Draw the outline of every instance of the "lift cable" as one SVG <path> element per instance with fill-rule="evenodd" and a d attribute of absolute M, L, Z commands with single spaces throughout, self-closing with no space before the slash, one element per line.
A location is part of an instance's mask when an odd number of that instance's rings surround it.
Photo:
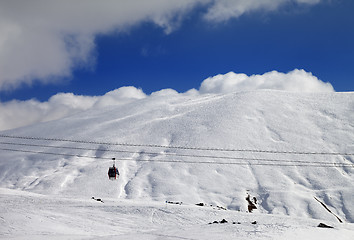
<path fill-rule="evenodd" d="M 171 156 L 181 157 L 202 158 L 216 159 L 233 160 L 254 161 L 277 162 L 303 163 L 318 164 L 322 164 L 323 162 L 310 161 L 306 160 L 290 160 L 280 159 L 258 158 L 237 157 L 223 156 L 202 155 L 188 154 L 169 153 L 153 152 L 139 152 L 139 154 L 144 155 L 148 155 Z M 36 147 L 51 148 L 62 149 L 79 150 L 102 151 L 106 152 L 125 153 L 136 154 L 136 151 L 119 150 L 103 149 L 97 149 L 81 147 L 56 146 L 50 145 L 20 143 L 4 142 L 0 142 L 0 144 L 9 145 L 23 146 Z"/>
<path fill-rule="evenodd" d="M 233 162 L 199 161 L 165 160 L 160 160 L 156 159 L 152 160 L 145 159 L 123 158 L 118 159 L 124 161 L 147 162 L 170 163 L 198 164 L 205 164 L 228 165 L 237 165 L 260 166 L 273 166 L 296 167 L 325 167 L 329 168 L 336 167 L 353 167 L 354 169 L 354 164 L 336 163 L 324 163 L 298 164 L 300 163 L 295 164 L 291 164 L 269 163 L 260 163 L 238 162 Z M 38 151 L 24 150 L 16 149 L 0 148 L 0 150 L 6 151 L 10 151 L 28 153 L 44 154 L 51 155 L 63 156 L 76 157 L 85 158 L 98 159 L 111 160 L 114 158 L 109 157 L 105 157 L 91 156 L 71 154 L 62 153 L 58 153 Z"/>
<path fill-rule="evenodd" d="M 354 153 L 329 152 L 310 152 L 288 151 L 262 150 L 250 149 L 234 149 L 214 148 L 192 147 L 172 146 L 166 145 L 144 144 L 121 143 L 103 142 L 94 141 L 76 140 L 67 139 L 38 137 L 20 136 L 6 135 L 0 134 L 0 137 L 18 139 L 35 140 L 65 142 L 81 143 L 88 144 L 111 145 L 119 146 L 134 147 L 162 148 L 175 149 L 187 150 L 210 151 L 238 152 L 266 153 L 279 154 L 291 154 L 314 155 L 343 155 L 350 156 L 354 155 Z"/>

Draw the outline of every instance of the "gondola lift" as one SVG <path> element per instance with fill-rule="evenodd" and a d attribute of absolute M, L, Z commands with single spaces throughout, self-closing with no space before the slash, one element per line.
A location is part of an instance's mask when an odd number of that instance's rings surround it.
<path fill-rule="evenodd" d="M 109 167 L 108 174 L 109 179 L 112 180 L 116 180 L 119 176 L 120 175 L 119 172 L 118 168 L 115 165 L 115 158 L 112 158 L 113 162 L 113 166 L 111 167 Z"/>

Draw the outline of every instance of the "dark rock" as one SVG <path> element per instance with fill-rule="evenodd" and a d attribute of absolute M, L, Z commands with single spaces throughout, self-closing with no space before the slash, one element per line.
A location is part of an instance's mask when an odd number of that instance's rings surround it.
<path fill-rule="evenodd" d="M 227 210 L 227 209 L 221 206 L 217 206 L 218 210 Z"/>
<path fill-rule="evenodd" d="M 227 223 L 228 221 L 224 219 L 223 219 L 219 222 L 222 223 Z"/>
<path fill-rule="evenodd" d="M 258 208 L 256 206 L 252 201 L 251 202 L 250 196 L 251 195 L 247 194 L 246 200 L 248 203 L 248 212 L 251 213 L 252 213 L 253 210 Z M 255 201 L 257 201 L 256 199 Z"/>
<path fill-rule="evenodd" d="M 334 227 L 327 225 L 323 223 L 321 223 L 316 227 L 325 228 L 334 228 Z"/>
<path fill-rule="evenodd" d="M 177 205 L 182 205 L 182 202 L 176 202 L 170 201 L 166 201 L 166 203 L 173 204 L 177 204 L 175 205 L 179 204 Z"/>

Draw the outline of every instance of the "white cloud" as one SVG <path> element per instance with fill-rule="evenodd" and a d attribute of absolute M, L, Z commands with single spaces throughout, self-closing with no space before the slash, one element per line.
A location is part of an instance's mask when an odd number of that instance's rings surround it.
<path fill-rule="evenodd" d="M 256 11 L 273 11 L 286 4 L 292 3 L 305 4 L 315 4 L 320 2 L 322 0 L 221 0 L 217 1 L 213 1 L 213 3 L 205 16 L 206 19 L 210 21 L 217 21 L 215 22 L 225 21 L 231 18 L 236 18 L 246 13 Z"/>
<path fill-rule="evenodd" d="M 147 97 L 141 90 L 133 87 L 123 87 L 112 91 L 111 91 L 102 96 L 85 96 L 75 95 L 71 93 L 59 93 L 53 96 L 46 102 L 40 102 L 36 100 L 19 101 L 15 100 L 9 102 L 3 103 L 0 102 L 0 130 L 10 129 L 28 125 L 40 122 L 44 122 L 59 119 L 76 113 L 95 108 L 100 108 L 112 105 L 117 105 L 124 104 Z"/>
<path fill-rule="evenodd" d="M 53 96 L 46 102 L 40 102 L 36 100 L 19 101 L 15 100 L 9 102 L 3 103 L 0 102 L 0 130 L 4 130 L 28 125 L 40 122 L 44 122 L 61 118 L 87 109 L 93 106 L 98 97 L 77 96 L 70 93 L 60 93 Z"/>
<path fill-rule="evenodd" d="M 95 104 L 95 107 L 101 107 L 113 105 L 120 105 L 125 104 L 131 102 L 135 100 L 142 99 L 146 97 L 145 93 L 140 89 L 138 89 L 134 87 L 121 87 L 121 88 L 111 91 L 107 93 L 103 96 L 99 98 Z"/>
<path fill-rule="evenodd" d="M 170 21 L 172 17 L 188 10 L 199 1 L 177 0 L 166 1 L 162 0 L 155 0 L 143 1 L 135 0 L 125 1 L 107 0 L 103 1 L 85 0 L 70 1 L 66 0 L 58 1 L 37 0 L 29 1 L 14 1 L 0 1 L 0 89 L 12 89 L 23 83 L 30 84 L 36 79 L 45 83 L 54 81 L 59 77 L 69 77 L 74 67 L 92 65 L 94 61 L 94 41 L 95 35 L 108 33 L 112 31 L 124 31 L 132 25 L 147 20 L 154 21 L 171 32 L 175 22 Z"/>
<path fill-rule="evenodd" d="M 209 9 L 205 17 L 207 20 L 214 21 L 224 21 L 234 17 L 238 17 L 248 12 L 262 9 L 268 11 L 275 10 L 279 5 L 287 1 L 281 0 L 265 0 L 261 1 L 257 0 L 223 0 L 219 1 L 215 1 L 213 5 Z"/>
<path fill-rule="evenodd" d="M 192 89 L 184 93 L 179 93 L 172 89 L 165 89 L 155 92 L 148 96 L 140 89 L 133 87 L 123 87 L 109 92 L 102 96 L 78 96 L 71 93 L 60 93 L 53 96 L 46 102 L 40 102 L 35 100 L 21 101 L 12 101 L 4 103 L 0 103 L 0 131 L 28 125 L 62 118 L 82 111 L 99 109 L 103 107 L 126 104 L 146 98 L 154 98 L 154 101 L 163 101 L 167 97 L 173 97 L 177 98 L 186 96 L 193 97 L 197 97 L 201 94 L 211 93 L 214 94 L 263 89 L 270 89 L 301 92 L 334 92 L 333 87 L 328 83 L 324 83 L 310 73 L 303 70 L 294 70 L 288 73 L 282 73 L 275 71 L 269 72 L 262 75 L 256 75 L 248 76 L 245 74 L 229 73 L 208 78 L 203 81 L 199 90 Z"/>
<path fill-rule="evenodd" d="M 282 90 L 286 91 L 303 92 L 333 92 L 334 90 L 330 83 L 325 83 L 310 73 L 303 70 L 296 69 L 288 73 L 284 73 L 273 71 L 260 75 L 254 75 L 248 76 L 242 73 L 240 74 L 232 72 L 225 74 L 220 74 L 216 76 L 205 79 L 200 86 L 200 93 L 226 93 L 240 91 L 244 91 L 264 89 Z"/>
<path fill-rule="evenodd" d="M 277 9 L 281 5 L 290 2 L 317 4 L 320 0 L 188 0 L 128 0 L 104 0 L 100 1 L 92 0 L 76 0 L 72 1 L 66 0 L 57 1 L 43 0 L 28 0 L 0 1 L 0 90 L 15 88 L 24 83 L 31 84 L 35 79 L 44 83 L 56 81 L 61 77 L 70 77 L 73 69 L 77 67 L 90 67 L 94 66 L 95 38 L 96 34 L 107 34 L 113 31 L 126 31 L 133 25 L 145 21 L 151 21 L 162 27 L 168 34 L 180 25 L 185 15 L 196 6 L 203 6 L 207 9 L 204 17 L 209 21 L 224 21 L 230 18 L 238 17 L 247 12 L 259 10 L 268 11 Z"/>

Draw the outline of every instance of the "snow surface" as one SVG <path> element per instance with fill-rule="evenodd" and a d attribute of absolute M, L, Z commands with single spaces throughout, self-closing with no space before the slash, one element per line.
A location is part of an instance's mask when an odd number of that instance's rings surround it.
<path fill-rule="evenodd" d="M 124 104 L 93 108 L 62 119 L 1 132 L 0 142 L 0 237 L 7 239 L 65 239 L 116 238 L 125 239 L 297 239 L 354 239 L 354 233 L 354 155 L 354 93 L 294 93 L 278 91 L 254 91 L 215 95 L 179 94 L 171 90 L 163 90 L 148 97 Z M 328 152 L 343 153 L 338 155 L 316 154 L 298 154 L 245 151 L 221 151 L 216 149 L 263 150 L 281 152 Z M 121 173 L 118 181 L 108 181 L 107 170 L 112 164 L 112 156 L 117 159 L 116 163 Z M 93 141 L 97 143 L 83 143 L 62 141 L 10 138 L 3 135 Z M 248 214 L 247 194 L 257 199 L 257 209 Z M 316 226 L 321 222 L 333 226 L 333 229 L 323 229 Z M 130 143 L 138 146 L 120 145 L 110 145 L 106 143 Z M 208 224 L 225 218 L 229 223 Z M 325 204 L 332 214 L 317 201 L 315 197 Z M 104 202 L 96 201 L 91 197 L 100 198 Z M 170 204 L 165 201 L 176 202 L 182 204 Z M 334 214 L 344 222 L 340 224 Z M 194 204 L 205 203 L 203 207 Z"/>

